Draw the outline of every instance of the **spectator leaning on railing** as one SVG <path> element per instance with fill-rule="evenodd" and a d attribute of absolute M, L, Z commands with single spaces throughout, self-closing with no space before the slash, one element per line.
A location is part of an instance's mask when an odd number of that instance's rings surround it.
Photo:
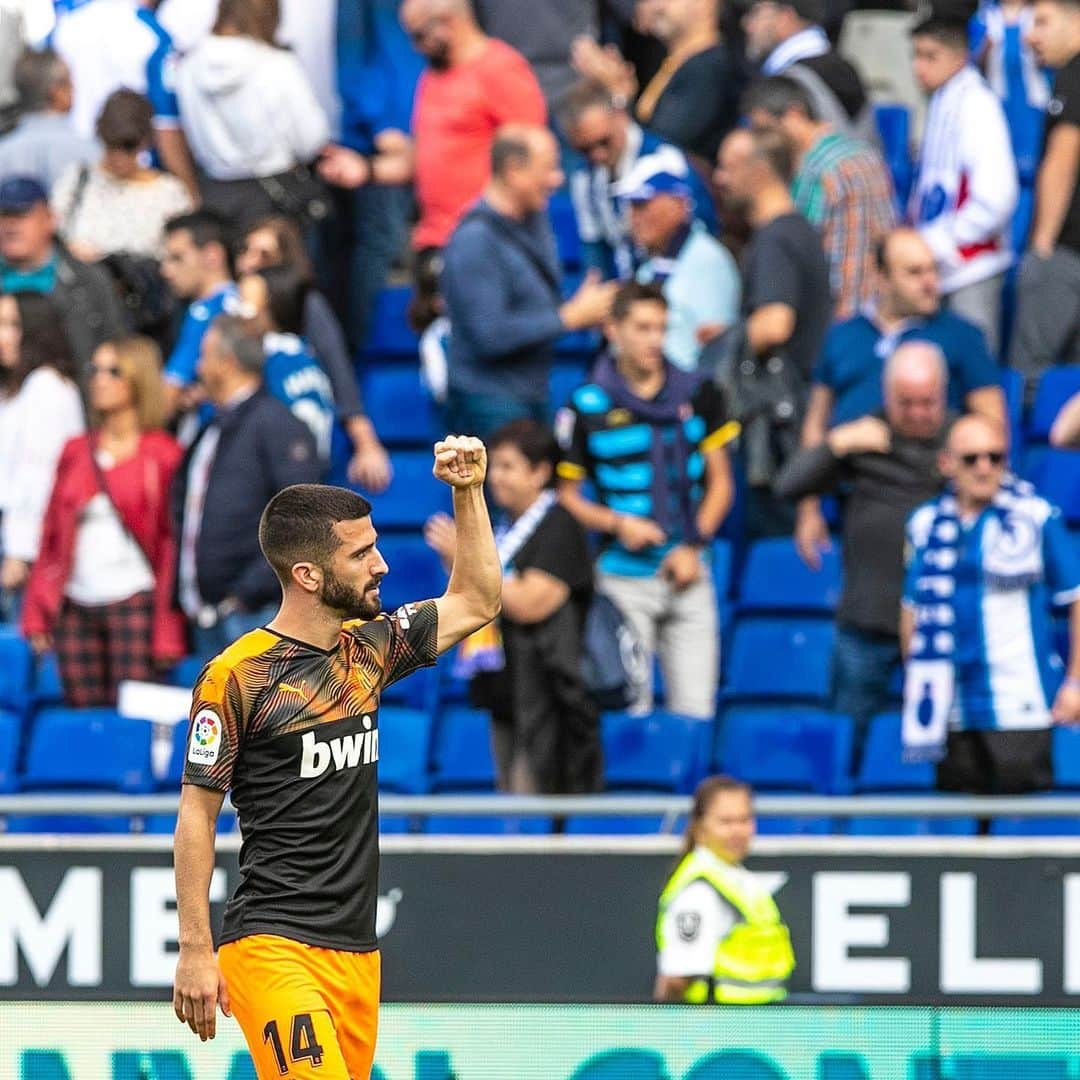
<path fill-rule="evenodd" d="M 982 416 L 968 416 L 955 423 L 939 466 L 951 484 L 944 494 L 914 512 L 907 527 L 908 566 L 900 623 L 906 662 L 903 733 L 907 757 L 938 761 L 938 786 L 944 790 L 1003 795 L 1046 788 L 1052 784 L 1050 724 L 1080 722 L 1080 564 L 1060 511 L 1007 471 L 1005 429 Z M 1051 602 L 1070 608 L 1070 655 L 1065 666 L 1053 647 L 1049 609 Z"/>
<path fill-rule="evenodd" d="M 121 680 L 148 680 L 187 653 L 183 618 L 174 606 L 176 547 L 169 511 L 169 490 L 182 454 L 177 442 L 161 430 L 163 411 L 160 352 L 148 338 L 129 338 L 103 344 L 95 353 L 88 376 L 91 431 L 70 441 L 63 450 L 45 520 L 40 551 L 28 581 L 22 625 L 37 653 L 55 645 L 66 702 L 74 707 L 114 705 Z"/>
<path fill-rule="evenodd" d="M 857 758 L 871 718 L 888 705 L 890 681 L 900 663 L 899 604 L 904 574 L 903 537 L 906 520 L 915 508 L 938 493 L 943 483 L 936 464 L 947 432 L 947 368 L 941 350 L 931 343 L 914 341 L 900 345 L 885 364 L 882 376 L 884 409 L 832 428 L 821 444 L 801 450 L 782 470 L 775 485 L 779 497 L 792 500 L 844 490 L 842 517 L 844 587 L 837 613 L 837 632 L 832 664 L 830 708 L 855 720 Z"/>

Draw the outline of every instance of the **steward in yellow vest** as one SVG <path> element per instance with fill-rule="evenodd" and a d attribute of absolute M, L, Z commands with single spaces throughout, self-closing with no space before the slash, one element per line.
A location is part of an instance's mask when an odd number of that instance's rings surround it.
<path fill-rule="evenodd" d="M 771 895 L 755 876 L 740 865 L 748 850 L 755 828 L 749 787 L 725 777 L 709 777 L 700 784 L 695 794 L 681 859 L 661 895 L 656 930 L 659 969 L 654 994 L 656 1000 L 694 1003 L 761 1004 L 782 1000 L 786 996 L 785 983 L 796 965 L 789 934 Z"/>

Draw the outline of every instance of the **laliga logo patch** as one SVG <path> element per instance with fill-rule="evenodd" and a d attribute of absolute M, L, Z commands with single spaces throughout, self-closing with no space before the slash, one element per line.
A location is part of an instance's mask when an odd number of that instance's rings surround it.
<path fill-rule="evenodd" d="M 188 754 L 188 761 L 197 765 L 211 766 L 215 764 L 219 755 L 221 744 L 221 720 L 212 710 L 202 709 L 194 718 Z"/>

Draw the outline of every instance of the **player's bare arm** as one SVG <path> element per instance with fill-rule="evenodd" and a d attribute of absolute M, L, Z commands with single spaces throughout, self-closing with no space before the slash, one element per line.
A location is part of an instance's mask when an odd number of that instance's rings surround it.
<path fill-rule="evenodd" d="M 219 970 L 213 943 L 210 923 L 209 890 L 213 869 L 217 819 L 225 793 L 186 783 L 182 788 L 174 844 L 174 857 L 179 927 L 179 954 L 174 983 L 173 1004 L 177 1017 L 204 1041 L 214 1038 L 216 1027 L 216 1009 L 219 1004 L 224 1015 L 231 1015 L 227 991 Z"/>
<path fill-rule="evenodd" d="M 495 618 L 500 612 L 502 575 L 483 490 L 487 465 L 486 447 L 478 438 L 452 435 L 435 444 L 433 474 L 453 489 L 454 516 L 457 529 L 456 552 L 446 593 L 435 601 L 438 609 L 438 650 L 440 654 Z"/>

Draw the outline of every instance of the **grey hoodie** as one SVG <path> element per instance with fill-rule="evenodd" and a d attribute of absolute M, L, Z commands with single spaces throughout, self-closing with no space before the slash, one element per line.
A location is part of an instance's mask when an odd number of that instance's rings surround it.
<path fill-rule="evenodd" d="M 289 51 L 267 45 L 250 38 L 211 35 L 180 62 L 177 74 L 177 90 L 183 127 L 198 165 L 213 180 L 230 180 L 280 175 L 299 163 L 311 162 L 330 138 L 329 122 L 296 56 Z"/>

